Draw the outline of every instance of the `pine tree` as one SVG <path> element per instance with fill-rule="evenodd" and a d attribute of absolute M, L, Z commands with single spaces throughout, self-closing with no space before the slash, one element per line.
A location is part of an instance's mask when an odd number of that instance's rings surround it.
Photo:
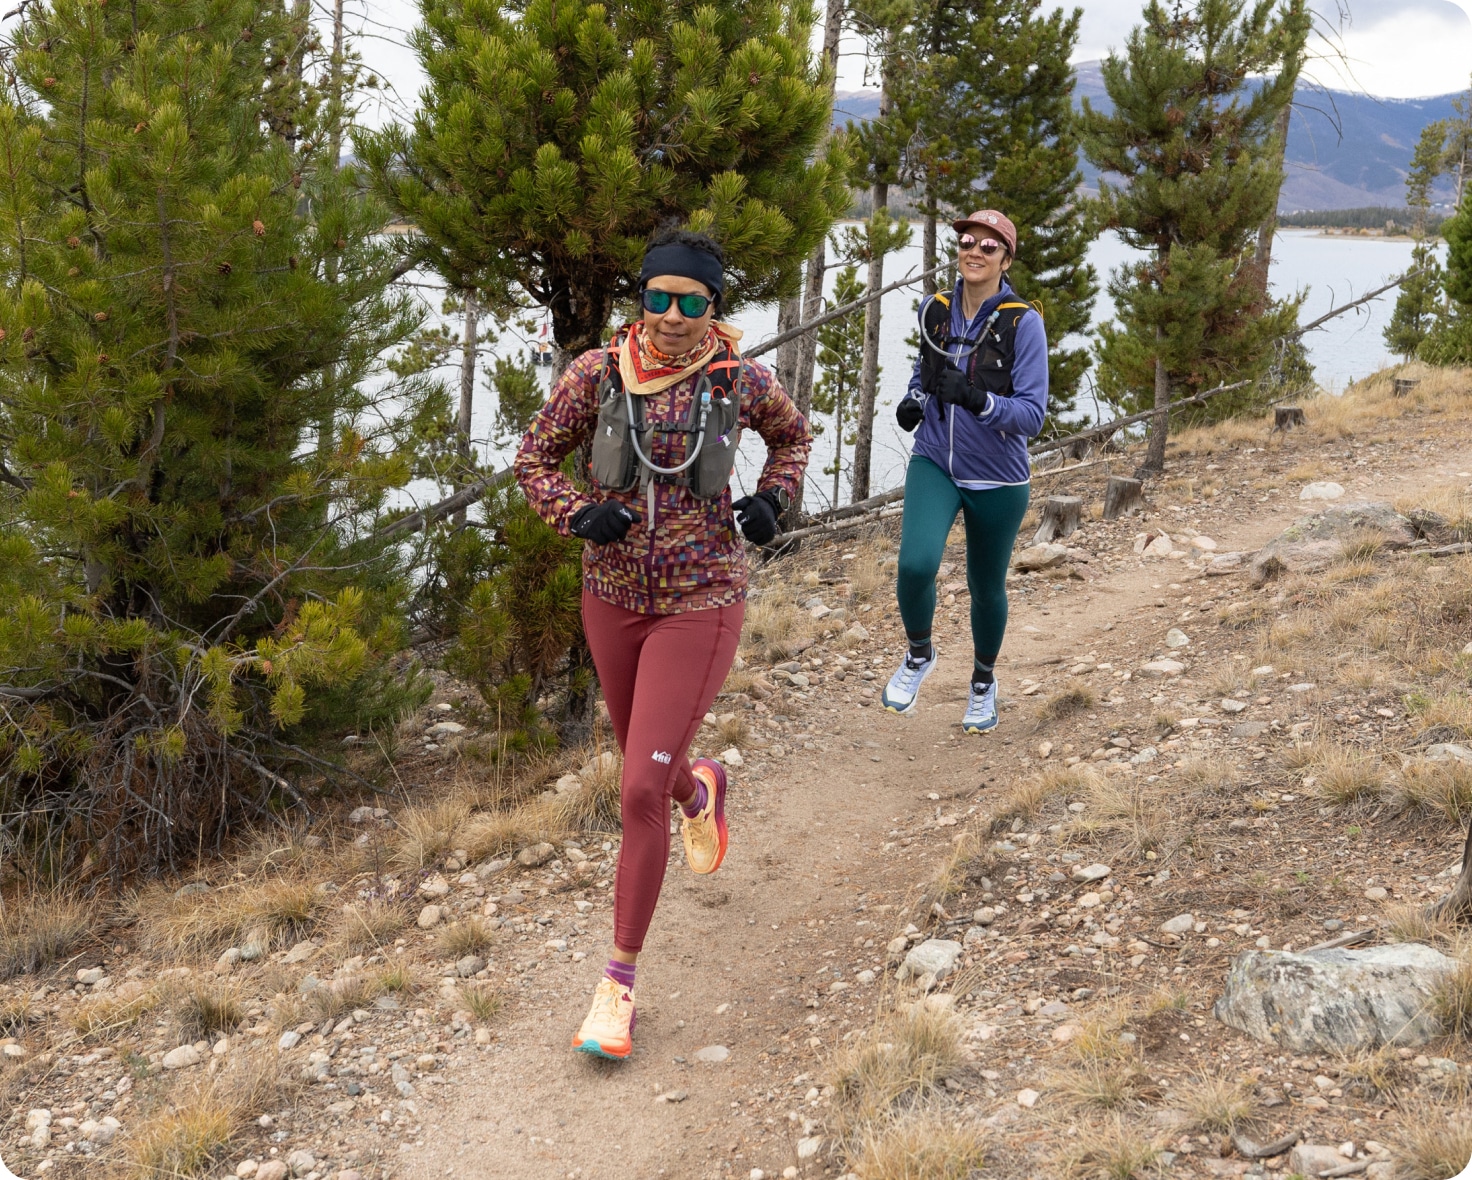
<path fill-rule="evenodd" d="M 296 794 L 283 769 L 327 766 L 305 745 L 325 727 L 388 718 L 386 657 L 401 648 L 402 573 L 394 551 L 369 538 L 388 492 L 415 472 L 417 441 L 444 429 L 444 394 L 422 380 L 380 381 L 378 357 L 413 332 L 419 317 L 391 288 L 393 257 L 378 239 L 386 212 L 363 195 L 352 172 L 323 165 L 321 103 L 286 62 L 301 62 L 311 30 L 277 5 L 231 0 L 135 6 L 56 0 L 30 7 L 8 50 L 13 83 L 0 103 L 0 527 L 0 800 L 0 856 L 55 854 L 54 868 L 85 854 L 93 871 L 126 872 L 216 844 L 236 814 Z M 339 424 L 334 445 L 319 452 L 315 435 L 324 418 Z"/>
<path fill-rule="evenodd" d="M 1051 416 L 1072 411 L 1089 358 L 1086 348 L 1062 348 L 1062 341 L 1087 329 L 1098 288 L 1097 275 L 1085 256 L 1095 234 L 1074 197 L 1079 184 L 1077 124 L 1071 101 L 1075 78 L 1069 60 L 1077 41 L 1081 10 L 1040 15 L 1041 0 L 923 0 L 917 6 L 912 44 L 915 64 L 901 74 L 899 100 L 914 127 L 906 157 L 906 175 L 919 192 L 923 222 L 922 270 L 931 270 L 938 261 L 937 222 L 981 208 L 1003 209 L 1019 228 L 1019 251 L 1008 277 L 1022 297 L 1043 301 L 1049 349 Z M 933 278 L 925 290 L 937 289 Z"/>
<path fill-rule="evenodd" d="M 1472 202 L 1464 198 L 1460 212 L 1442 224 L 1442 233 L 1448 245 L 1444 282 L 1446 302 L 1429 337 L 1421 346 L 1420 356 L 1431 363 L 1441 365 L 1464 365 L 1472 362 Z"/>
<path fill-rule="evenodd" d="M 1098 206 L 1105 228 L 1116 229 L 1127 244 L 1150 253 L 1147 261 L 1116 268 L 1109 285 L 1120 322 L 1102 327 L 1097 351 L 1102 391 L 1131 410 L 1151 405 L 1160 412 L 1152 422 L 1145 474 L 1163 470 L 1170 401 L 1175 391 L 1187 394 L 1263 373 L 1273 362 L 1272 342 L 1295 323 L 1297 302 L 1265 304 L 1252 270 L 1257 232 L 1277 200 L 1282 178 L 1273 137 L 1277 114 L 1294 92 L 1310 20 L 1302 0 L 1183 0 L 1170 8 L 1151 0 L 1122 57 L 1111 55 L 1103 65 L 1104 84 L 1115 109 L 1106 115 L 1084 100 L 1082 142 L 1089 159 L 1104 172 Z M 1204 414 L 1216 416 L 1241 410 L 1259 397 L 1249 391 L 1207 403 Z"/>
<path fill-rule="evenodd" d="M 847 433 L 853 419 L 863 360 L 863 318 L 850 313 L 818 328 L 816 363 L 822 371 L 813 391 L 811 425 L 815 434 L 824 434 L 825 426 L 815 415 L 831 415 L 835 439 L 834 460 L 823 470 L 833 477 L 831 507 L 839 506 L 844 443 L 852 444 L 857 440 Z M 857 266 L 849 265 L 840 270 L 836 278 L 834 298 L 825 300 L 825 312 L 864 297 L 866 286 L 857 278 Z"/>
<path fill-rule="evenodd" d="M 1445 166 L 1444 146 L 1447 127 L 1442 120 L 1423 128 L 1406 181 L 1407 205 L 1413 212 L 1412 234 L 1414 241 L 1410 268 L 1420 272 L 1402 284 L 1391 320 L 1384 332 L 1386 345 L 1409 361 L 1415 358 L 1434 325 L 1440 305 L 1443 278 L 1434 240 L 1429 236 L 1427 224 L 1433 185 Z"/>
<path fill-rule="evenodd" d="M 847 206 L 845 157 L 838 141 L 814 158 L 832 112 L 823 69 L 808 51 L 814 13 L 808 0 L 728 0 L 670 5 L 649 0 L 537 0 L 507 7 L 421 0 L 422 23 L 410 37 L 429 80 L 411 130 L 396 126 L 358 140 L 381 194 L 419 232 L 412 247 L 455 286 L 476 289 L 492 308 L 519 296 L 551 310 L 558 371 L 569 357 L 600 343 L 617 299 L 632 295 L 645 243 L 655 231 L 679 224 L 712 232 L 727 249 L 730 302 L 768 300 L 795 292 L 802 259 Z"/>

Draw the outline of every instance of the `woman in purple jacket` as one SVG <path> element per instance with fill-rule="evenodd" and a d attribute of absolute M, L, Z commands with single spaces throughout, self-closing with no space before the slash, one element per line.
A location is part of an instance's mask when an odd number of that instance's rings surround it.
<path fill-rule="evenodd" d="M 936 595 L 935 578 L 958 510 L 964 517 L 974 659 L 968 705 L 961 724 L 966 733 L 982 733 L 997 726 L 995 667 L 1005 631 L 1008 608 L 1005 584 L 1012 548 L 1029 501 L 1030 473 L 1027 442 L 1040 431 L 1046 414 L 1048 391 L 1047 342 L 1041 313 L 1019 298 L 1005 278 L 1017 246 L 1014 223 L 996 210 L 982 210 L 956 223 L 959 278 L 953 292 L 926 300 L 920 309 L 921 345 L 906 398 L 897 406 L 897 419 L 905 431 L 918 430 L 908 468 L 896 596 L 910 647 L 882 695 L 886 710 L 909 713 L 916 705 L 920 685 L 936 664 L 937 652 L 931 634 Z"/>

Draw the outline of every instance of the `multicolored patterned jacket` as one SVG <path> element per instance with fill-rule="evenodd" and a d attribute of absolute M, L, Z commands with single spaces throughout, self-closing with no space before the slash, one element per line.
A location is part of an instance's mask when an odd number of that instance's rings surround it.
<path fill-rule="evenodd" d="M 514 463 L 515 475 L 530 504 L 547 523 L 569 536 L 571 518 L 586 505 L 609 498 L 619 499 L 644 518 L 618 543 L 583 547 L 584 588 L 597 598 L 640 614 L 674 614 L 731 605 L 746 598 L 747 572 L 743 543 L 733 518 L 730 489 L 714 500 L 699 500 L 686 488 L 667 482 L 650 482 L 651 494 L 611 492 L 595 485 L 591 495 L 579 490 L 560 469 L 564 459 L 590 437 L 598 416 L 598 390 L 606 355 L 604 348 L 584 352 L 564 371 L 524 437 Z M 756 490 L 783 488 L 796 497 L 813 439 L 808 424 L 767 367 L 747 360 L 741 383 L 740 426 L 757 430 L 769 451 Z M 685 426 L 698 373 L 662 392 L 644 395 L 647 423 Z M 661 467 L 677 466 L 686 456 L 688 435 L 656 433 L 652 460 Z"/>

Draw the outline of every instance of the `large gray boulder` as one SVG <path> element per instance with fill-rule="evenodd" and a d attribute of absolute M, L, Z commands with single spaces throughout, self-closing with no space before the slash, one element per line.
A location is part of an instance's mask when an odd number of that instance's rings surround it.
<path fill-rule="evenodd" d="M 1213 1008 L 1217 1019 L 1265 1043 L 1278 1044 L 1296 1053 L 1357 1051 L 1387 1045 L 1418 1046 L 1443 1033 L 1435 1012 L 1434 994 L 1440 979 L 1457 968 L 1457 962 L 1422 944 L 1408 944 L 1355 950 L 1334 949 L 1302 954 L 1250 950 L 1236 958 L 1228 973 L 1224 994 Z"/>
<path fill-rule="evenodd" d="M 1367 535 L 1374 535 L 1387 550 L 1405 548 L 1416 540 L 1416 532 L 1410 521 L 1385 502 L 1354 501 L 1334 505 L 1316 514 L 1301 518 L 1260 550 L 1252 562 L 1252 577 L 1259 584 L 1284 573 L 1315 573 L 1344 557 L 1348 545 Z"/>

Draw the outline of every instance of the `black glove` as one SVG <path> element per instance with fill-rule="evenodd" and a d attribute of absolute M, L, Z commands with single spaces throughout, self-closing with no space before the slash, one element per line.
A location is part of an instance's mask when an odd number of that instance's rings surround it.
<path fill-rule="evenodd" d="M 906 432 L 913 432 L 923 419 L 924 411 L 924 404 L 919 398 L 907 396 L 898 403 L 896 410 L 896 418 L 900 427 Z"/>
<path fill-rule="evenodd" d="M 640 522 L 642 518 L 623 503 L 610 499 L 581 508 L 573 517 L 570 523 L 570 530 L 574 535 L 599 545 L 603 545 L 622 540 L 634 523 Z"/>
<path fill-rule="evenodd" d="M 775 493 L 769 490 L 759 492 L 752 496 L 746 496 L 734 501 L 732 507 L 737 514 L 737 520 L 746 539 L 757 545 L 767 545 L 776 535 L 780 506 Z"/>
<path fill-rule="evenodd" d="M 976 414 L 984 412 L 987 406 L 987 392 L 971 385 L 961 371 L 954 366 L 948 366 L 937 378 L 935 394 L 941 402 L 952 404 Z"/>

